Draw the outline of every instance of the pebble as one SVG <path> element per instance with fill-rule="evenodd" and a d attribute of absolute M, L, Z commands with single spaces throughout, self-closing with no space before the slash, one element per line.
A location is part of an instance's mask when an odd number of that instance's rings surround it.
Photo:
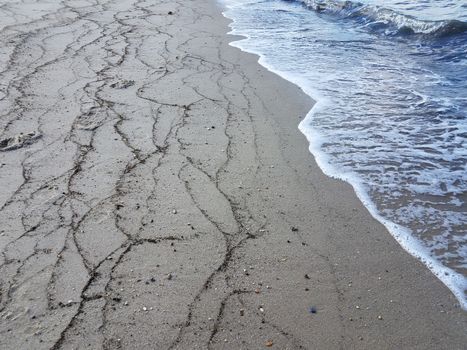
<path fill-rule="evenodd" d="M 172 213 L 175 214 L 177 214 L 177 210 L 175 209 L 173 209 Z"/>
<path fill-rule="evenodd" d="M 378 317 L 379 320 L 382 320 L 383 318 L 380 314 Z"/>
<path fill-rule="evenodd" d="M 265 346 L 268 347 L 272 347 L 273 345 L 273 341 L 269 340 L 265 342 Z"/>

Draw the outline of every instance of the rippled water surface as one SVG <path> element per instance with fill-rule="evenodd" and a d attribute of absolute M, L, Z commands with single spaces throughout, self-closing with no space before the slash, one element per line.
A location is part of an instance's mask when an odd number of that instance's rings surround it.
<path fill-rule="evenodd" d="M 310 140 L 311 150 L 326 173 L 350 182 L 372 214 L 385 224 L 404 247 L 425 262 L 456 294 L 463 305 L 467 306 L 467 236 L 466 231 L 467 165 L 467 23 L 467 4 L 462 1 L 395 1 L 369 0 L 357 2 L 326 0 L 281 1 L 277 0 L 223 0 L 228 9 L 224 14 L 233 20 L 233 32 L 248 37 L 234 45 L 262 56 L 261 63 L 299 85 L 319 102 L 299 127 Z"/>

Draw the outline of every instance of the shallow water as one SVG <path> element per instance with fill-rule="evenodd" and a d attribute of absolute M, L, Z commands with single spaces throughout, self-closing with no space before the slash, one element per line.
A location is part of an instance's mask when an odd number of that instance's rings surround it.
<path fill-rule="evenodd" d="M 372 0 L 357 2 L 330 0 L 281 1 L 277 0 L 222 0 L 227 7 L 225 15 L 232 20 L 233 33 L 248 37 L 232 45 L 260 55 L 262 64 L 299 85 L 318 102 L 299 128 L 310 140 L 310 148 L 321 167 L 328 175 L 346 180 L 353 185 L 359 197 L 375 217 L 386 225 L 403 247 L 423 261 L 456 295 L 463 306 L 467 306 L 467 213 L 465 201 L 467 197 L 467 151 L 465 144 L 467 133 L 467 6 L 463 1 L 392 1 Z"/>

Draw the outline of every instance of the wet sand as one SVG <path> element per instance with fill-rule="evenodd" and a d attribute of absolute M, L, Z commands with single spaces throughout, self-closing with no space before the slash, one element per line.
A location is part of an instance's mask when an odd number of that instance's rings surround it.
<path fill-rule="evenodd" d="M 228 23 L 213 0 L 173 1 L 78 1 L 38 2 L 11 2 L 0 8 L 0 253 L 0 349 L 8 349 L 332 349 L 462 349 L 467 342 L 467 316 L 449 290 L 418 261 L 405 252 L 359 202 L 349 185 L 322 175 L 296 126 L 314 103 L 296 87 L 257 65 L 257 58 L 229 46 Z"/>

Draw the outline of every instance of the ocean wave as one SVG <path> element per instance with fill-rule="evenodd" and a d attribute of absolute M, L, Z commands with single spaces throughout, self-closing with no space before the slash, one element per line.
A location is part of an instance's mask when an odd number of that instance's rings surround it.
<path fill-rule="evenodd" d="M 388 8 L 366 4 L 355 1 L 329 0 L 296 0 L 303 3 L 309 8 L 317 12 L 354 20 L 363 26 L 378 32 L 382 32 L 389 35 L 413 35 L 415 34 L 427 36 L 442 37 L 453 36 L 467 32 L 467 23 L 459 20 L 446 20 L 434 21 L 419 19 L 409 15 L 403 14 Z"/>

